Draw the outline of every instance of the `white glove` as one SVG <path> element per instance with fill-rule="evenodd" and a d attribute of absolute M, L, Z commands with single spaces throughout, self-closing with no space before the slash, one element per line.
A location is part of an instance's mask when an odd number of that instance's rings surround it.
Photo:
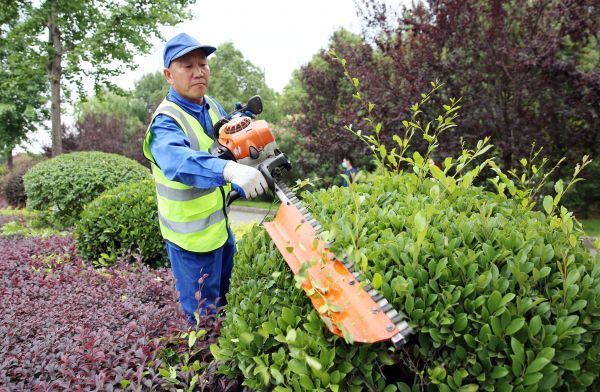
<path fill-rule="evenodd" d="M 239 192 L 240 188 L 243 192 L 242 196 L 248 199 L 253 199 L 264 193 L 268 190 L 268 185 L 266 180 L 259 170 L 249 166 L 239 164 L 233 161 L 229 161 L 225 166 L 223 172 L 223 176 L 226 182 L 230 182 Z"/>

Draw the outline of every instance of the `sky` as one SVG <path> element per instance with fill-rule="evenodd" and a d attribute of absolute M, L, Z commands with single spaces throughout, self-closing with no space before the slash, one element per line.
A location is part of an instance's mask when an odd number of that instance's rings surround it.
<path fill-rule="evenodd" d="M 204 44 L 217 46 L 229 40 L 249 60 L 264 71 L 267 85 L 280 92 L 289 80 L 293 71 L 309 61 L 315 53 L 326 46 L 333 32 L 341 27 L 360 34 L 361 21 L 357 15 L 354 0 L 307 0 L 301 1 L 277 0 L 230 0 L 226 2 L 199 0 L 190 8 L 193 19 L 176 26 L 161 29 L 165 40 L 183 32 L 190 34 Z M 133 83 L 140 75 L 162 70 L 162 53 L 165 41 L 154 39 L 151 54 L 135 58 L 140 67 L 135 71 L 126 73 L 115 79 L 122 87 L 133 87 Z M 386 0 L 391 5 L 408 4 L 406 0 Z"/>
<path fill-rule="evenodd" d="M 326 48 L 333 32 L 342 27 L 359 34 L 362 25 L 353 0 L 307 0 L 301 1 L 279 0 L 236 0 L 220 1 L 198 0 L 189 9 L 192 15 L 192 19 L 173 27 L 165 27 L 161 29 L 164 39 L 152 39 L 153 47 L 148 55 L 137 55 L 134 60 L 139 65 L 135 71 L 125 70 L 122 75 L 111 80 L 124 89 L 132 88 L 135 81 L 145 74 L 162 70 L 162 53 L 166 40 L 182 32 L 188 33 L 204 44 L 216 46 L 229 41 L 250 61 L 264 71 L 267 85 L 280 93 L 289 80 L 294 70 L 309 62 L 312 57 L 321 49 Z M 32 152 L 41 152 L 41 145 L 50 143 L 49 129 L 33 133 L 25 147 Z M 384 0 L 392 7 L 409 4 L 411 0 Z M 67 106 L 62 120 L 69 125 L 73 122 L 71 112 Z M 87 90 L 92 91 L 91 84 Z"/>

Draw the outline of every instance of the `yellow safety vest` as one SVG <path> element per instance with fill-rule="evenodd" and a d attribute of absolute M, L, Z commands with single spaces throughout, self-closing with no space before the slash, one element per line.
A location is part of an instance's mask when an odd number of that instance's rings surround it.
<path fill-rule="evenodd" d="M 150 150 L 151 133 L 150 129 L 155 117 L 160 114 L 166 115 L 174 120 L 190 140 L 191 148 L 195 150 L 208 152 L 214 140 L 207 135 L 199 121 L 188 114 L 175 103 L 164 99 L 154 113 L 144 139 L 143 150 L 145 157 L 151 161 L 152 173 L 156 184 L 159 222 L 162 236 L 169 241 L 188 251 L 197 252 L 208 252 L 220 248 L 228 239 L 228 222 L 226 208 L 226 197 L 231 190 L 231 184 L 208 189 L 195 188 L 176 181 L 169 181 L 155 161 Z M 211 98 L 204 96 L 210 106 L 209 113 L 213 126 L 221 117 L 216 104 Z"/>

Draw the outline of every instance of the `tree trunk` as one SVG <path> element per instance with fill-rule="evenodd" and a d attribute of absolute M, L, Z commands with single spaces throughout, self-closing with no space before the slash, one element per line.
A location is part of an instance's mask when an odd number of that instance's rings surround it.
<path fill-rule="evenodd" d="M 13 150 L 12 148 L 8 151 L 7 160 L 7 168 L 10 173 L 13 169 L 14 165 L 13 161 L 13 157 L 12 152 L 13 154 Z"/>
<path fill-rule="evenodd" d="M 50 16 L 48 21 L 49 39 L 49 44 L 53 45 L 49 53 L 48 76 L 51 88 L 51 119 L 52 127 L 51 131 L 52 141 L 52 156 L 59 156 L 62 152 L 61 112 L 60 108 L 61 98 L 60 93 L 60 81 L 62 72 L 61 63 L 62 57 L 61 34 L 57 24 L 57 20 L 56 13 L 53 12 Z"/>

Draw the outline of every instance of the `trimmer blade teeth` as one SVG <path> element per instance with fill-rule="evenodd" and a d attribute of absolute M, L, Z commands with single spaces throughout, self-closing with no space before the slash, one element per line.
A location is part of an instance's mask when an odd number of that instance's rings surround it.
<path fill-rule="evenodd" d="M 401 322 L 402 321 L 402 317 L 398 314 L 392 317 L 390 317 L 390 318 L 394 324 L 397 324 Z M 389 315 L 388 316 L 389 318 Z"/>
<path fill-rule="evenodd" d="M 388 304 L 389 306 L 389 302 L 381 295 L 382 298 L 378 301 L 376 301 L 378 306 L 385 312 L 385 309 L 384 309 Z"/>
<path fill-rule="evenodd" d="M 372 298 L 377 295 L 378 295 L 378 292 L 374 289 L 372 289 L 368 291 L 368 293 L 371 297 Z"/>
<path fill-rule="evenodd" d="M 396 327 L 400 332 L 394 336 L 393 336 L 391 340 L 395 347 L 398 348 L 402 346 L 408 340 L 408 336 L 414 333 L 414 332 L 410 327 L 406 321 L 401 321 L 396 323 Z"/>
<path fill-rule="evenodd" d="M 382 298 L 383 300 L 383 295 L 382 295 L 379 293 L 375 294 L 377 295 L 372 296 L 372 298 L 377 304 Z"/>
<path fill-rule="evenodd" d="M 400 333 L 397 334 L 391 338 L 391 340 L 393 344 L 396 348 L 403 346 L 406 341 L 406 338 Z"/>

